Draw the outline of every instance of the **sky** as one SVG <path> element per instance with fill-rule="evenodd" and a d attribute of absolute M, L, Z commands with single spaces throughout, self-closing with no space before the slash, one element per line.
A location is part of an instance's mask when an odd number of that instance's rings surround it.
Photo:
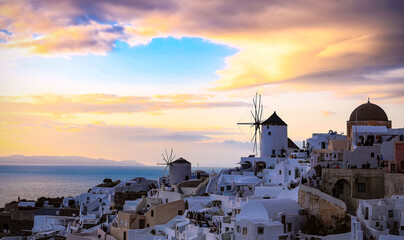
<path fill-rule="evenodd" d="M 263 121 L 275 111 L 288 125 L 288 136 L 299 145 L 313 133 L 335 131 L 346 133 L 346 122 L 354 108 L 368 100 L 384 109 L 395 128 L 404 127 L 404 2 L 399 0 L 352 0 L 330 1 L 300 0 L 282 1 L 278 0 L 234 1 L 217 0 L 197 1 L 181 0 L 149 1 L 109 0 L 90 1 L 76 0 L 0 0 L 0 156 L 14 155 L 79 156 L 117 160 L 135 160 L 149 166 L 161 162 L 161 154 L 165 148 L 174 148 L 174 154 L 201 166 L 235 166 L 240 157 L 252 154 L 250 127 L 239 127 L 236 122 L 249 122 L 254 93 L 261 94 L 264 107 Z"/>

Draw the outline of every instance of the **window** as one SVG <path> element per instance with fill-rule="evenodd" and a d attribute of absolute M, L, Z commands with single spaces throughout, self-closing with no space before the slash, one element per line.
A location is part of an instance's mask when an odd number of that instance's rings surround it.
<path fill-rule="evenodd" d="M 375 156 L 374 152 L 371 152 L 371 157 L 374 158 L 374 154 Z"/>
<path fill-rule="evenodd" d="M 288 232 L 291 232 L 292 230 L 292 223 L 287 222 L 289 223 L 287 224 L 288 226 Z"/>
<path fill-rule="evenodd" d="M 279 175 L 283 174 L 282 173 L 281 169 L 280 171 L 279 169 Z"/>
<path fill-rule="evenodd" d="M 224 192 L 222 191 L 224 191 L 224 187 L 222 187 L 224 186 L 220 187 L 220 191 Z"/>
<path fill-rule="evenodd" d="M 366 183 L 358 183 L 358 192 L 365 193 L 366 193 Z"/>
<path fill-rule="evenodd" d="M 237 224 L 237 232 L 240 233 L 241 231 L 240 225 L 239 227 Z"/>
<path fill-rule="evenodd" d="M 245 227 L 243 227 L 243 235 L 247 235 L 247 228 Z"/>
<path fill-rule="evenodd" d="M 225 232 L 228 232 L 229 231 L 229 227 L 225 227 Z"/>
<path fill-rule="evenodd" d="M 168 199 L 167 198 L 165 202 L 168 203 Z"/>
<path fill-rule="evenodd" d="M 231 190 L 231 185 L 227 185 L 226 188 L 226 190 Z"/>
<path fill-rule="evenodd" d="M 261 235 L 264 234 L 264 227 L 261 227 L 261 226 L 257 228 L 257 234 Z"/>
<path fill-rule="evenodd" d="M 123 224 L 123 220 L 121 218 L 119 221 L 120 226 L 121 225 Z"/>
<path fill-rule="evenodd" d="M 375 227 L 379 227 L 380 226 L 380 222 L 377 221 L 375 225 Z"/>
<path fill-rule="evenodd" d="M 369 219 L 369 209 L 367 206 L 365 209 L 365 214 L 364 219 L 367 220 Z"/>
<path fill-rule="evenodd" d="M 267 124 L 266 128 L 269 129 L 269 126 Z"/>
<path fill-rule="evenodd" d="M 271 132 L 269 130 L 268 135 L 271 135 Z"/>
<path fill-rule="evenodd" d="M 291 175 L 291 170 L 289 170 L 288 173 L 288 175 Z"/>
<path fill-rule="evenodd" d="M 154 210 L 151 210 L 151 217 L 154 217 Z"/>
<path fill-rule="evenodd" d="M 126 219 L 125 221 L 125 225 L 127 228 L 128 224 L 128 221 Z"/>
<path fill-rule="evenodd" d="M 183 214 L 182 210 L 178 210 L 178 215 L 183 215 Z"/>
<path fill-rule="evenodd" d="M 392 210 L 388 210 L 388 216 L 389 218 L 393 218 L 394 216 L 394 211 Z"/>

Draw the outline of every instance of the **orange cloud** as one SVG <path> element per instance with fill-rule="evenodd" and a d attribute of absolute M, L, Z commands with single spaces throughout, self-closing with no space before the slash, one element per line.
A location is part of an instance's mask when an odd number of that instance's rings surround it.
<path fill-rule="evenodd" d="M 1 108 L 0 112 L 7 113 L 30 112 L 56 114 L 87 113 L 98 113 L 102 114 L 113 113 L 123 113 L 150 112 L 161 111 L 171 109 L 202 108 L 213 108 L 246 106 L 246 103 L 238 102 L 212 101 L 208 101 L 205 95 L 200 96 L 183 94 L 177 95 L 158 95 L 154 98 L 134 96 L 122 96 L 103 94 L 64 95 L 45 94 L 43 95 L 14 96 L 0 96 L 0 104 Z"/>
<path fill-rule="evenodd" d="M 327 111 L 321 111 L 321 113 L 325 116 L 329 116 L 337 114 L 335 113 L 337 112 Z"/>

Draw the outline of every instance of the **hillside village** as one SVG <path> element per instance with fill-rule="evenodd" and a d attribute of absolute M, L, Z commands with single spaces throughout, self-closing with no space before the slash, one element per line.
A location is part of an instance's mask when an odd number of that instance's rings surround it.
<path fill-rule="evenodd" d="M 18 201 L 7 204 L 0 214 L 0 230 L 4 235 L 3 240 L 25 239 L 110 240 L 161 239 L 176 240 L 242 240 L 265 239 L 269 240 L 312 239 L 330 240 L 335 239 L 360 240 L 367 239 L 404 239 L 404 128 L 392 129 L 392 122 L 381 107 L 369 101 L 354 109 L 347 120 L 347 136 L 331 130 L 325 133 L 315 133 L 299 148 L 288 136 L 288 124 L 275 112 L 264 121 L 250 123 L 258 128 L 261 141 L 259 154 L 240 158 L 236 168 L 224 169 L 217 173 L 192 170 L 191 163 L 183 158 L 173 159 L 172 154 L 165 154 L 168 175 L 155 180 L 149 180 L 139 176 L 130 180 L 116 180 L 108 179 L 79 196 L 54 199 L 39 199 L 35 201 Z"/>

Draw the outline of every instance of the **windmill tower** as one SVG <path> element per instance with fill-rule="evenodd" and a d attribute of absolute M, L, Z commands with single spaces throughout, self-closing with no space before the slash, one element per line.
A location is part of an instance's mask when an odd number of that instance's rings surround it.
<path fill-rule="evenodd" d="M 163 171 L 163 176 L 166 176 L 167 172 L 167 168 L 171 173 L 171 169 L 172 163 L 175 157 L 175 154 L 173 157 L 173 149 L 172 147 L 169 155 L 166 148 L 164 153 L 162 153 L 162 158 L 164 162 L 165 163 L 157 163 L 157 165 L 164 165 L 166 166 L 164 170 Z"/>
<path fill-rule="evenodd" d="M 239 125 L 250 125 L 250 128 L 253 128 L 254 133 L 250 141 L 252 142 L 253 146 L 253 150 L 256 155 L 258 155 L 258 151 L 261 140 L 262 135 L 261 132 L 261 123 L 262 119 L 263 107 L 261 100 L 261 95 L 256 94 L 255 98 L 253 98 L 253 110 L 250 111 L 252 119 L 252 122 L 250 122 L 236 123 Z"/>
<path fill-rule="evenodd" d="M 261 155 L 261 157 L 272 157 L 286 155 L 287 153 L 288 145 L 287 124 L 274 112 L 269 118 L 261 123 L 262 129 Z"/>
<path fill-rule="evenodd" d="M 191 176 L 191 163 L 184 159 L 184 158 L 181 157 L 171 163 L 170 170 L 170 183 L 171 185 L 180 183 L 184 181 L 190 180 Z"/>

